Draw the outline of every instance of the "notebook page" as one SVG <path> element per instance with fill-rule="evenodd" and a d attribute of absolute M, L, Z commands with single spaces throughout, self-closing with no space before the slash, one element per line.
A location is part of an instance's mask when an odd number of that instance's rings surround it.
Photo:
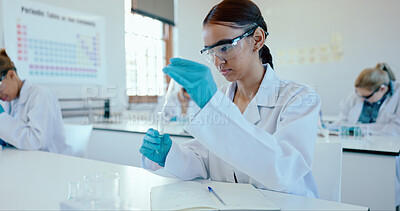
<path fill-rule="evenodd" d="M 215 192 L 219 195 L 226 205 L 225 206 L 218 202 L 219 209 L 224 210 L 280 210 L 280 208 L 267 198 L 263 194 L 250 184 L 225 183 L 219 182 L 211 182 L 211 181 L 204 184 L 205 188 L 208 186 L 212 187 Z"/>
<path fill-rule="evenodd" d="M 151 206 L 152 210 L 169 210 L 202 209 L 217 209 L 217 208 L 214 202 L 210 197 L 208 193 L 202 184 L 197 182 L 191 181 L 185 181 L 181 182 L 165 185 L 154 187 L 151 190 Z"/>

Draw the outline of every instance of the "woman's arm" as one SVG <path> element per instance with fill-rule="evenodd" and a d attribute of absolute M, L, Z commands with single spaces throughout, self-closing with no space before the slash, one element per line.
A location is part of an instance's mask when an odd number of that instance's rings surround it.
<path fill-rule="evenodd" d="M 187 129 L 194 137 L 211 152 L 219 157 L 234 167 L 247 174 L 271 189 L 282 190 L 301 179 L 311 171 L 316 135 L 318 114 L 320 107 L 320 100 L 317 94 L 313 92 L 315 97 L 314 101 L 311 105 L 307 104 L 307 95 L 310 94 L 310 90 L 303 90 L 293 97 L 284 105 L 277 121 L 277 128 L 275 134 L 270 134 L 264 130 L 246 120 L 236 106 L 221 92 L 217 92 L 210 102 L 198 113 Z M 218 117 L 222 121 L 213 121 Z"/>

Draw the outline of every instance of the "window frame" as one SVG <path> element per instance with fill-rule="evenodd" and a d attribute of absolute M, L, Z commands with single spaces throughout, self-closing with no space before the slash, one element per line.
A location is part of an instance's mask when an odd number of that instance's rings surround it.
<path fill-rule="evenodd" d="M 168 65 L 169 63 L 170 58 L 172 58 L 173 54 L 173 32 L 174 26 L 170 25 L 166 23 L 162 23 L 163 30 L 162 41 L 165 42 L 165 53 L 164 51 L 165 59 L 165 64 Z M 145 96 L 135 95 L 128 95 L 127 93 L 127 95 L 129 99 L 129 103 L 155 103 L 159 100 L 157 95 L 149 95 Z M 165 74 L 165 76 L 164 74 L 166 84 L 162 87 L 166 87 L 170 80 L 169 76 Z M 143 16 L 142 14 L 131 12 L 132 15 L 135 14 Z M 128 73 L 126 71 L 125 73 L 125 77 L 127 77 Z M 127 33 L 129 32 L 125 32 L 125 34 Z"/>

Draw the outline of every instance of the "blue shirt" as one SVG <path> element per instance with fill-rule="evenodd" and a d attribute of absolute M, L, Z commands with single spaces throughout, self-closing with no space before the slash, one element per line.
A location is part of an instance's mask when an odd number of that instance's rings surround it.
<path fill-rule="evenodd" d="M 393 94 L 393 91 L 391 83 L 389 83 L 389 90 L 379 101 L 372 103 L 369 102 L 365 100 L 364 102 L 362 111 L 359 118 L 358 122 L 363 123 L 375 123 L 378 116 L 379 110 L 381 106 L 387 97 Z"/>

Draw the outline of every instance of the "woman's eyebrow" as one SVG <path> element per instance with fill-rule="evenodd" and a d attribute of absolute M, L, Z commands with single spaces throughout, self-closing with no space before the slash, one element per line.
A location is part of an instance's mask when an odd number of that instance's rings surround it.
<path fill-rule="evenodd" d="M 224 44 L 231 43 L 232 41 L 232 39 L 225 39 L 221 40 L 214 44 L 209 46 L 203 46 L 206 48 L 213 46 L 216 46 Z"/>

